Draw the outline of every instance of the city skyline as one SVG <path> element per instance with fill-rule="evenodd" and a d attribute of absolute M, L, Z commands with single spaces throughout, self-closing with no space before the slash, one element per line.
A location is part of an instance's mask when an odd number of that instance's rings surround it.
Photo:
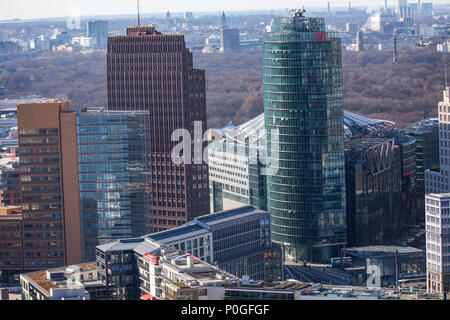
<path fill-rule="evenodd" d="M 0 21 L 0 249 L 0 300 L 299 300 L 449 300 L 450 274 L 450 88 L 447 79 L 447 66 L 450 61 L 450 0 L 441 6 L 428 0 L 377 0 L 365 7 L 366 0 L 283 1 L 276 3 L 267 1 L 217 2 L 194 1 L 188 5 L 175 0 L 151 6 L 149 0 L 89 4 L 84 0 L 41 1 L 41 11 L 32 2 L 18 0 L 24 14 L 46 15 L 70 9 L 67 17 Z"/>
<path fill-rule="evenodd" d="M 1 5 L 0 20 L 58 18 L 72 16 L 76 12 L 83 16 L 92 16 L 134 14 L 137 12 L 136 2 L 132 1 L 124 2 L 100 0 L 95 2 L 84 0 L 64 0 L 60 1 L 52 0 L 44 0 L 35 5 L 34 2 L 27 0 L 21 0 L 14 2 L 3 2 Z M 254 0 L 240 1 L 235 0 L 227 1 L 223 0 L 211 2 L 202 0 L 186 3 L 179 0 L 172 0 L 159 4 L 152 4 L 147 0 L 141 1 L 141 10 L 142 14 L 153 14 L 167 12 L 183 12 L 187 11 L 198 12 L 238 11 L 255 10 L 273 10 L 290 8 L 297 8 L 302 6 L 314 8 L 326 8 L 328 4 L 328 0 L 321 0 L 317 1 L 309 0 L 302 1 L 284 0 L 275 2 L 267 0 L 258 1 Z M 347 0 L 334 0 L 330 2 L 332 7 L 347 7 L 351 3 L 352 7 L 361 6 L 366 6 L 373 8 L 385 6 L 383 0 L 372 1 L 366 0 L 351 1 Z M 448 3 L 448 0 L 434 0 L 433 4 L 443 4 Z M 396 7 L 396 0 L 389 0 L 389 6 Z M 418 1 L 409 1 L 413 3 Z"/>

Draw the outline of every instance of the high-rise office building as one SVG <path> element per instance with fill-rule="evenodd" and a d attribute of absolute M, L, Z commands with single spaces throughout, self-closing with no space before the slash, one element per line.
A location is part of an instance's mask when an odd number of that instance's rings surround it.
<path fill-rule="evenodd" d="M 220 51 L 223 52 L 236 52 L 240 50 L 240 34 L 238 29 L 222 28 L 220 32 Z"/>
<path fill-rule="evenodd" d="M 125 36 L 110 37 L 108 42 L 107 69 L 108 109 L 125 111 L 144 110 L 149 112 L 150 147 L 152 180 L 152 209 L 157 221 L 165 221 L 154 225 L 154 232 L 166 230 L 199 216 L 209 213 L 209 199 L 208 166 L 200 161 L 180 164 L 173 163 L 171 155 L 173 149 L 179 142 L 171 141 L 172 133 L 178 129 L 184 129 L 201 144 L 202 137 L 194 137 L 194 126 L 197 121 L 206 131 L 205 71 L 194 69 L 192 53 L 187 49 L 183 35 L 163 35 L 152 27 L 129 27 Z M 191 155 L 186 154 L 186 158 L 192 159 Z"/>
<path fill-rule="evenodd" d="M 299 10 L 294 13 L 294 17 L 275 19 L 264 36 L 263 61 L 265 124 L 267 135 L 267 162 L 273 174 L 267 176 L 267 207 L 271 217 L 273 241 L 284 245 L 286 259 L 322 262 L 329 262 L 332 256 L 340 256 L 340 250 L 347 242 L 344 143 L 342 85 L 342 62 L 341 41 L 336 35 L 326 32 L 324 19 L 303 17 L 303 10 Z M 279 148 L 271 137 L 278 134 Z"/>
<path fill-rule="evenodd" d="M 427 292 L 432 293 L 438 293 L 449 292 L 450 288 L 450 194 L 442 193 L 444 194 L 430 194 L 426 196 L 426 248 L 427 286 Z"/>
<path fill-rule="evenodd" d="M 23 198 L 24 239 L 25 249 L 25 264 L 32 257 L 43 263 L 58 258 L 58 264 L 66 265 L 95 260 L 95 246 L 119 239 L 142 236 L 151 232 L 151 203 L 148 152 L 148 112 L 132 112 L 88 110 L 79 112 L 72 111 L 70 102 L 48 104 L 32 104 L 19 106 L 19 117 L 21 164 L 20 175 Z M 49 118 L 31 117 L 49 109 L 45 114 Z M 42 269 L 39 264 L 36 269 Z"/>
<path fill-rule="evenodd" d="M 401 18 L 405 19 L 410 17 L 409 13 L 408 0 L 398 0 L 397 7 L 397 15 Z"/>
<path fill-rule="evenodd" d="M 9 206 L 5 207 L 1 206 L 0 209 L 0 287 L 5 287 L 17 285 L 16 280 L 19 274 L 24 271 L 23 260 L 23 243 L 22 239 L 23 227 L 23 219 L 21 213 L 21 207 L 17 207 Z"/>
<path fill-rule="evenodd" d="M 194 16 L 193 12 L 185 12 L 184 15 L 184 20 L 186 21 L 190 21 L 194 20 Z"/>
<path fill-rule="evenodd" d="M 428 2 L 426 3 L 422 3 L 421 8 L 421 13 L 426 16 L 432 16 L 433 14 L 433 4 L 432 2 Z"/>
<path fill-rule="evenodd" d="M 6 206 L 16 206 L 20 205 L 21 201 L 20 185 L 19 174 L 19 164 L 17 160 L 13 160 L 9 161 L 6 157 L 7 162 L 0 165 L 0 199 L 1 205 Z"/>
<path fill-rule="evenodd" d="M 223 139 L 218 139 L 209 145 L 208 150 L 211 208 L 212 212 L 235 209 L 247 205 L 252 205 L 262 210 L 266 210 L 266 176 L 261 174 L 263 166 L 261 161 L 265 156 L 264 115 L 261 115 L 237 127 L 229 126 L 223 130 L 221 130 L 224 135 Z"/>
<path fill-rule="evenodd" d="M 439 134 L 439 167 L 433 168 L 425 171 L 425 194 L 435 193 L 437 194 L 450 192 L 450 142 L 450 87 L 446 87 L 443 93 L 443 101 L 438 104 Z"/>
<path fill-rule="evenodd" d="M 450 251 L 449 247 L 450 241 L 450 210 L 449 206 L 450 202 L 450 185 L 449 181 L 450 171 L 450 145 L 449 140 L 450 134 L 450 87 L 446 87 L 443 96 L 443 101 L 438 104 L 439 132 L 439 142 L 440 148 L 439 152 L 440 162 L 440 166 L 425 171 L 425 185 L 426 239 L 427 261 L 427 288 L 428 292 L 448 292 L 450 280 Z"/>
<path fill-rule="evenodd" d="M 416 140 L 416 180 L 418 185 L 422 188 L 424 183 L 425 176 L 425 171 L 439 165 L 439 125 L 437 120 L 427 119 L 413 124 L 404 130 L 406 134 L 415 138 Z"/>
<path fill-rule="evenodd" d="M 96 39 L 96 46 L 100 48 L 106 48 L 107 46 L 108 30 L 108 21 L 92 20 L 87 22 L 87 37 Z"/>
<path fill-rule="evenodd" d="M 20 154 L 20 180 L 22 199 L 24 262 L 24 269 L 28 271 L 59 267 L 78 263 L 82 261 L 81 244 L 79 197 L 79 189 L 76 183 L 78 174 L 76 142 L 76 120 L 75 113 L 65 113 L 71 109 L 70 101 L 58 102 L 50 102 L 24 104 L 18 105 L 19 146 Z"/>
<path fill-rule="evenodd" d="M 81 234 L 83 261 L 94 261 L 96 255 L 95 246 L 119 239 L 142 236 L 152 231 L 151 224 L 151 203 L 148 152 L 148 113 L 144 112 L 98 111 L 77 112 L 77 136 L 78 174 L 81 226 Z"/>

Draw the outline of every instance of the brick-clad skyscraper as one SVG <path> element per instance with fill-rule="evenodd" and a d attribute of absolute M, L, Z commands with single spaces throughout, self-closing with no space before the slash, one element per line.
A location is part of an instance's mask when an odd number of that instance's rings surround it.
<path fill-rule="evenodd" d="M 108 38 L 107 70 L 108 106 L 109 110 L 149 110 L 150 132 L 153 203 L 153 223 L 155 232 L 175 227 L 202 215 L 209 214 L 209 195 L 208 168 L 206 164 L 187 164 L 177 165 L 172 162 L 171 151 L 179 142 L 171 142 L 172 133 L 178 129 L 187 129 L 190 133 L 194 142 L 194 122 L 198 121 L 202 123 L 202 129 L 206 130 L 205 71 L 193 69 L 193 55 L 187 48 L 183 35 L 163 35 L 151 27 L 129 27 L 125 36 L 116 36 Z"/>

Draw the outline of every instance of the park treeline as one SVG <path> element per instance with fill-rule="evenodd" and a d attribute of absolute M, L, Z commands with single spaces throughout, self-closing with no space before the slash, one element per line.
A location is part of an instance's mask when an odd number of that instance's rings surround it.
<path fill-rule="evenodd" d="M 343 52 L 344 109 L 374 118 L 395 121 L 398 127 L 402 128 L 423 118 L 425 110 L 430 109 L 432 115 L 437 115 L 437 103 L 441 100 L 445 82 L 445 64 L 450 62 L 449 53 L 437 53 L 434 47 L 411 50 L 399 51 L 399 63 L 392 64 L 392 51 L 350 52 Z M 76 107 L 96 106 L 106 106 L 107 101 L 106 88 L 106 64 L 105 53 L 86 54 L 65 54 L 45 53 L 36 58 L 23 58 L 0 64 L 0 86 L 9 89 L 9 98 L 16 98 L 25 95 L 40 95 L 50 98 L 70 98 Z M 194 53 L 195 68 L 206 69 L 207 82 L 208 127 L 221 127 L 231 122 L 239 124 L 263 112 L 262 69 L 262 56 L 260 50 L 249 50 L 238 53 L 210 54 Z"/>

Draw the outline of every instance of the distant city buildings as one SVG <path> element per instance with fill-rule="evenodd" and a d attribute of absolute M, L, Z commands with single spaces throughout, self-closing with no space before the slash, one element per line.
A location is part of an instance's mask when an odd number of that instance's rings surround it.
<path fill-rule="evenodd" d="M 398 3 L 396 12 L 399 17 L 404 19 L 409 18 L 411 14 L 410 9 L 410 8 L 408 5 L 408 0 L 398 0 Z"/>
<path fill-rule="evenodd" d="M 240 50 L 240 34 L 238 29 L 234 29 L 224 28 L 220 30 L 220 51 L 223 52 L 236 52 Z"/>
<path fill-rule="evenodd" d="M 107 21 L 92 20 L 87 22 L 87 37 L 95 39 L 95 43 L 94 46 L 98 46 L 97 47 L 106 49 L 107 45 L 108 31 L 109 26 Z"/>
<path fill-rule="evenodd" d="M 266 29 L 263 39 L 263 79 L 265 113 L 239 126 L 231 125 L 210 131 L 207 164 L 198 159 L 199 150 L 182 149 L 185 163 L 174 163 L 172 132 L 182 128 L 204 147 L 203 132 L 206 128 L 205 71 L 194 69 L 193 56 L 183 35 L 163 34 L 152 27 L 128 27 L 125 36 L 111 36 L 107 43 L 108 22 L 89 20 L 87 37 L 58 31 L 26 40 L 32 51 L 89 52 L 93 49 L 107 49 L 108 110 L 90 109 L 72 110 L 70 101 L 50 101 L 21 104 L 18 109 L 18 122 L 7 108 L 0 110 L 6 117 L 0 119 L 0 146 L 11 156 L 0 169 L 0 266 L 0 283 L 10 284 L 18 272 L 31 272 L 21 276 L 24 298 L 28 300 L 178 300 L 245 299 L 316 300 L 328 297 L 382 299 L 382 292 L 346 291 L 345 296 L 324 286 L 292 281 L 282 282 L 283 261 L 329 263 L 331 258 L 346 254 L 359 260 L 358 268 L 382 267 L 382 285 L 399 285 L 399 276 L 412 274 L 423 277 L 423 251 L 408 247 L 378 247 L 346 248 L 403 242 L 404 231 L 423 222 L 422 209 L 426 210 L 427 284 L 429 292 L 448 291 L 450 260 L 447 245 L 450 159 L 447 148 L 450 89 L 446 88 L 443 102 L 439 104 L 439 121 L 427 120 L 416 123 L 404 130 L 396 130 L 393 123 L 365 118 L 343 110 L 341 41 L 336 34 L 344 29 L 332 25 L 325 27 L 323 18 L 305 18 L 302 10 L 296 10 L 292 18 L 275 19 L 269 27 L 259 20 L 251 27 L 230 29 L 225 12 L 207 33 L 191 12 L 185 12 L 184 19 L 171 19 L 164 28 L 186 31 L 207 45 L 192 48 L 205 53 L 233 52 L 262 42 L 249 36 L 247 28 Z M 423 5 L 399 0 L 396 16 L 386 11 L 371 17 L 365 27 L 352 21 L 345 24 L 346 48 L 358 51 L 395 47 L 394 61 L 398 61 L 397 40 L 411 41 L 446 34 L 443 26 L 413 25 L 412 19 L 425 11 Z M 349 6 L 349 10 L 336 15 L 368 15 Z M 20 47 L 3 45 L 7 55 Z M 444 43 L 436 46 L 438 51 L 448 52 Z M 425 192 L 440 192 L 416 199 Z"/>
<path fill-rule="evenodd" d="M 191 12 L 185 12 L 184 17 L 184 18 L 186 21 L 190 21 L 194 20 L 194 14 Z"/>
<path fill-rule="evenodd" d="M 449 53 L 450 51 L 450 41 L 445 42 L 447 43 L 437 44 L 437 50 L 438 52 Z"/>
<path fill-rule="evenodd" d="M 84 48 L 92 48 L 96 46 L 97 46 L 97 40 L 96 38 L 88 37 L 76 37 L 72 39 L 72 44 L 76 44 L 79 45 Z"/>
<path fill-rule="evenodd" d="M 229 27 L 227 19 L 224 11 L 221 16 L 220 35 L 219 34 L 220 42 L 220 52 L 235 52 L 240 51 L 240 33 L 238 29 Z"/>
<path fill-rule="evenodd" d="M 384 13 L 380 13 L 374 15 L 370 17 L 367 24 L 370 30 L 377 32 L 385 32 L 385 28 L 387 24 L 388 25 L 392 24 L 397 21 L 397 18 L 393 15 Z"/>

